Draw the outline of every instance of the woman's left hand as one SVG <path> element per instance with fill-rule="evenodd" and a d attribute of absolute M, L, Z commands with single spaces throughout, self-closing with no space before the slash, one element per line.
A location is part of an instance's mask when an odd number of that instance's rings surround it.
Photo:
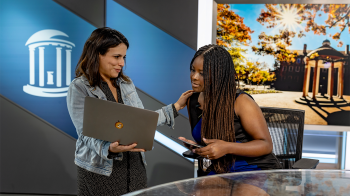
<path fill-rule="evenodd" d="M 207 139 L 203 138 L 203 140 L 207 145 L 207 146 L 200 148 L 194 149 L 193 152 L 196 153 L 205 158 L 213 160 L 213 159 L 217 159 L 227 154 L 230 143 L 222 140 L 214 139 Z"/>
<path fill-rule="evenodd" d="M 186 106 L 187 102 L 187 99 L 192 95 L 194 91 L 193 90 L 189 90 L 185 92 L 180 96 L 180 97 L 176 103 L 174 105 L 177 111 L 178 111 L 182 109 Z"/>

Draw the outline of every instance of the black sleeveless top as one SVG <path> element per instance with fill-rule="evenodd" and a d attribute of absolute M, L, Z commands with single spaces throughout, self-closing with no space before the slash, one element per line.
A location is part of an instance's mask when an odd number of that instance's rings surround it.
<path fill-rule="evenodd" d="M 238 156 L 237 155 L 236 160 L 244 160 L 250 165 L 257 165 L 257 167 L 263 170 L 270 169 L 281 169 L 281 165 L 280 165 L 278 160 L 273 153 L 272 153 L 258 157 L 248 157 Z M 194 129 L 198 122 L 200 122 L 202 112 L 203 111 L 197 107 L 199 106 L 198 99 L 199 93 L 195 93 L 190 97 L 189 102 L 189 108 L 188 108 L 191 127 L 191 129 L 192 133 Z M 236 142 L 243 143 L 245 143 L 253 140 L 251 136 L 247 133 L 242 125 L 240 119 L 235 113 L 234 118 L 234 126 L 235 132 Z M 241 94 L 245 94 L 252 98 L 253 99 L 250 95 L 245 93 L 245 92 L 238 90 L 237 89 L 236 95 L 236 99 Z"/>

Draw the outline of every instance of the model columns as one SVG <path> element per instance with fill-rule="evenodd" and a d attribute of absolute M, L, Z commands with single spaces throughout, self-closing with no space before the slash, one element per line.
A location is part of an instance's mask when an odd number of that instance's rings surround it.
<path fill-rule="evenodd" d="M 310 68 L 311 70 L 309 63 L 309 58 L 306 58 L 306 62 L 304 76 L 303 91 L 303 97 L 307 97 L 308 93 L 309 86 L 310 72 Z"/>
<path fill-rule="evenodd" d="M 315 94 L 317 95 L 319 92 L 319 87 L 320 75 L 321 69 L 319 66 L 317 70 L 316 86 L 316 90 Z"/>
<path fill-rule="evenodd" d="M 343 80 L 344 82 L 343 73 L 343 64 L 344 64 L 342 61 L 338 69 L 338 80 L 339 78 L 338 85 L 338 97 L 342 99 L 343 97 L 343 86 L 344 88 Z"/>
<path fill-rule="evenodd" d="M 316 87 L 317 83 L 318 69 L 318 59 L 316 59 L 315 64 L 313 79 L 313 84 L 312 91 L 313 95 L 312 98 L 315 99 L 316 99 Z"/>
<path fill-rule="evenodd" d="M 332 100 L 333 99 L 334 85 L 334 62 L 332 62 L 331 65 L 330 69 L 328 71 L 328 89 L 327 89 L 329 97 L 328 99 Z"/>

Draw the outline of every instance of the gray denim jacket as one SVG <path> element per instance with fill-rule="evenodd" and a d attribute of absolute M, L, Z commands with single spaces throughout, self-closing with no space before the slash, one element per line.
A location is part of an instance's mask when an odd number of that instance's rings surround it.
<path fill-rule="evenodd" d="M 89 171 L 107 176 L 111 175 L 114 160 L 107 157 L 110 144 L 110 142 L 92 138 L 82 135 L 83 125 L 84 101 L 86 96 L 100 98 L 98 99 L 107 100 L 106 96 L 98 86 L 92 88 L 84 75 L 73 80 L 69 87 L 67 97 L 67 105 L 69 113 L 78 134 L 78 138 L 76 142 L 75 161 L 76 165 Z M 124 104 L 140 108 L 144 108 L 133 83 L 128 83 L 121 79 L 120 78 L 117 82 L 120 87 L 122 97 Z M 171 104 L 156 111 L 159 115 L 158 122 L 158 126 L 167 124 L 166 125 L 173 129 L 175 123 L 173 109 Z M 119 153 L 114 159 L 121 161 L 123 158 L 123 154 Z M 141 152 L 143 161 L 146 167 L 145 156 L 143 152 Z"/>

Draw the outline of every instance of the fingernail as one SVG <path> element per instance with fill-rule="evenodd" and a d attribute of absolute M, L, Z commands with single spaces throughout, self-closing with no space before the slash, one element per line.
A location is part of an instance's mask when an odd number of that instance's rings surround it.
<path fill-rule="evenodd" d="M 192 152 L 195 153 L 195 150 L 193 148 Z"/>

